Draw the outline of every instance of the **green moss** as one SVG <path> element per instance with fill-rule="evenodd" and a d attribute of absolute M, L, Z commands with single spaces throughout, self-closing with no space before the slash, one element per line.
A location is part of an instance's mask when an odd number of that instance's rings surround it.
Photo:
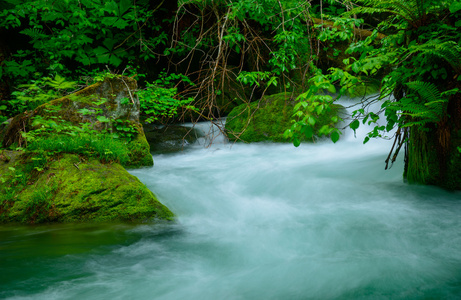
<path fill-rule="evenodd" d="M 284 130 L 289 124 L 289 117 L 292 111 L 292 106 L 287 105 L 287 94 L 278 94 L 263 97 L 260 102 L 254 102 L 250 104 L 243 104 L 233 109 L 226 119 L 226 131 L 230 140 L 237 140 L 247 142 L 272 141 L 280 142 L 285 141 L 283 134 Z"/>
<path fill-rule="evenodd" d="M 436 149 L 434 144 L 428 143 L 428 132 L 420 130 L 417 128 L 412 128 L 411 130 L 408 148 L 408 157 L 407 166 L 405 170 L 404 175 L 408 182 L 414 184 L 436 184 L 438 180 L 440 168 L 438 162 Z"/>
<path fill-rule="evenodd" d="M 461 190 L 461 154 L 457 147 L 461 147 L 461 132 L 453 133 L 452 136 L 450 152 L 447 163 L 447 177 L 445 181 L 445 188 L 452 190 Z"/>
<path fill-rule="evenodd" d="M 0 150 L 0 162 L 9 162 L 11 159 L 11 157 L 9 156 L 7 151 L 5 150 Z"/>
<path fill-rule="evenodd" d="M 287 93 L 282 93 L 263 97 L 260 101 L 249 104 L 244 104 L 234 108 L 227 118 L 225 128 L 229 139 L 233 141 L 254 142 L 268 141 L 277 142 L 288 142 L 283 136 L 285 130 L 291 128 L 293 109 L 295 102 L 294 97 Z M 334 107 L 330 113 L 318 119 L 317 126 L 319 129 L 326 121 L 330 122 L 331 117 L 342 107 L 338 105 Z"/>
<path fill-rule="evenodd" d="M 409 141 L 407 165 L 405 166 L 404 176 L 409 183 L 416 184 L 434 185 L 442 187 L 449 190 L 461 190 L 461 154 L 457 149 L 461 144 L 461 137 L 455 133 L 452 133 L 451 147 L 446 155 L 446 159 L 441 159 L 443 155 L 437 150 L 438 140 L 436 129 L 428 130 L 421 130 L 417 128 L 412 128 Z"/>
<path fill-rule="evenodd" d="M 150 152 L 150 146 L 146 139 L 144 132 L 141 125 L 137 124 L 136 127 L 138 131 L 136 138 L 128 143 L 127 147 L 129 151 L 129 162 L 123 165 L 124 167 L 131 168 L 138 168 L 144 166 L 153 166 L 154 162 L 153 163 L 153 158 Z"/>
<path fill-rule="evenodd" d="M 130 174 L 119 164 L 103 164 L 96 159 L 82 160 L 78 155 L 64 154 L 61 158 L 51 161 L 45 170 L 38 172 L 37 176 L 24 185 L 19 184 L 11 200 L 2 199 L 0 205 L 0 222 L 38 223 L 45 222 L 80 222 L 133 221 L 157 219 L 172 220 L 173 214 L 157 200 L 154 194 L 150 191 L 134 176 Z"/>

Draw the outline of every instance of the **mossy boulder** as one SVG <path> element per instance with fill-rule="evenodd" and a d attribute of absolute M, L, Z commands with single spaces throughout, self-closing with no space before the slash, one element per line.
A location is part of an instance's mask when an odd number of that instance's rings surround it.
<path fill-rule="evenodd" d="M 95 159 L 86 160 L 76 155 L 70 154 L 64 154 L 58 158 L 54 158 L 42 169 L 35 169 L 30 172 L 31 176 L 26 176 L 27 165 L 33 163 L 33 158 L 28 158 L 20 164 L 16 164 L 14 170 L 7 168 L 3 168 L 0 177 L 12 180 L 19 179 L 15 186 L 10 184 L 10 189 L 3 187 L 0 199 L 0 222 L 38 223 L 49 222 L 98 222 L 159 220 L 169 220 L 173 219 L 173 213 L 156 199 L 155 195 L 134 176 L 130 174 L 118 163 L 104 164 Z M 18 187 L 22 188 L 9 196 L 8 191 Z M 21 176 L 25 176 L 25 182 L 21 182 Z"/>
<path fill-rule="evenodd" d="M 0 174 L 3 174 L 7 172 L 9 167 L 13 166 L 16 161 L 18 161 L 20 155 L 24 152 L 20 151 L 16 151 L 8 150 L 2 149 L 4 150 L 0 150 Z"/>
<path fill-rule="evenodd" d="M 132 168 L 136 168 L 146 166 L 153 166 L 153 158 L 150 152 L 150 146 L 147 140 L 144 132 L 141 125 L 138 123 L 133 124 L 137 131 L 137 135 L 132 141 L 127 144 L 127 147 L 129 151 L 129 155 L 130 159 L 128 163 L 123 167 Z"/>
<path fill-rule="evenodd" d="M 286 130 L 291 128 L 292 122 L 293 109 L 296 102 L 295 99 L 296 97 L 288 93 L 280 93 L 274 95 L 264 96 L 260 101 L 249 104 L 244 104 L 234 108 L 227 118 L 225 128 L 228 137 L 231 141 L 254 142 L 270 141 L 273 142 L 290 142 L 282 136 Z M 320 128 L 323 125 L 330 122 L 331 117 L 336 114 L 342 109 L 342 105 L 334 105 L 332 110 L 327 114 L 317 119 L 316 127 Z"/>
<path fill-rule="evenodd" d="M 55 120 L 57 124 L 66 122 L 83 127 L 90 124 L 93 129 L 125 135 L 131 135 L 131 141 L 127 146 L 131 151 L 131 160 L 125 167 L 153 166 L 153 160 L 139 119 L 139 100 L 136 95 L 137 83 L 134 79 L 122 76 L 110 76 L 105 79 L 77 92 L 61 98 L 53 100 L 42 105 L 31 111 L 27 111 L 14 117 L 0 133 L 2 147 L 6 148 L 14 144 L 20 145 L 24 144 L 22 132 L 28 132 L 35 129 L 39 126 L 32 123 L 37 116 L 47 120 Z"/>

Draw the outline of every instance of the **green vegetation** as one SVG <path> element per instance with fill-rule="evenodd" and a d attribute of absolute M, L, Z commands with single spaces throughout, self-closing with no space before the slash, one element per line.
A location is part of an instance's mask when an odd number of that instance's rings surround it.
<path fill-rule="evenodd" d="M 251 142 L 269 141 L 278 142 L 286 142 L 287 138 L 284 132 L 292 127 L 292 114 L 294 107 L 299 105 L 296 100 L 287 93 L 274 94 L 276 95 L 265 96 L 258 102 L 254 102 L 249 105 L 243 104 L 233 109 L 226 121 L 226 131 L 230 140 L 236 141 Z M 312 126 L 307 130 L 312 130 L 311 136 L 305 135 L 304 139 L 309 138 L 310 141 L 315 141 L 316 137 L 323 135 L 327 129 L 335 125 L 339 120 L 338 116 L 340 108 L 338 104 L 333 104 L 327 108 L 329 111 L 320 115 L 316 113 L 319 109 L 311 112 L 307 118 L 312 122 Z"/>
<path fill-rule="evenodd" d="M 88 221 L 95 222 L 118 221 L 138 221 L 156 219 L 172 220 L 173 215 L 167 208 L 157 201 L 156 197 L 135 177 L 131 175 L 122 167 L 118 164 L 102 164 L 98 160 L 70 154 L 62 154 L 52 157 L 44 155 L 40 156 L 35 153 L 30 156 L 25 156 L 15 164 L 15 167 L 9 167 L 9 171 L 0 178 L 3 182 L 0 189 L 0 223 L 7 222 L 35 223 L 50 222 L 77 222 Z"/>
<path fill-rule="evenodd" d="M 374 76 L 382 73 L 381 90 L 378 98 L 370 98 L 365 101 L 365 106 L 355 111 L 355 120 L 350 123 L 350 127 L 355 130 L 361 123 L 376 124 L 380 117 L 374 112 L 367 113 L 366 106 L 375 101 L 380 101 L 387 125 L 378 125 L 369 133 L 364 142 L 376 137 L 385 137 L 394 135 L 395 141 L 386 162 L 386 167 L 394 162 L 403 145 L 407 144 L 405 176 L 409 182 L 440 185 L 452 189 L 461 189 L 461 179 L 455 175 L 461 163 L 461 159 L 455 148 L 459 145 L 461 85 L 461 48 L 459 44 L 461 40 L 461 3 L 457 1 L 365 1 L 356 1 L 364 6 L 356 6 L 344 15 L 365 17 L 372 15 L 382 21 L 374 28 L 374 33 L 362 41 L 352 43 L 347 51 L 353 56 L 345 61 L 347 71 L 356 75 Z M 386 37 L 378 40 L 378 31 L 385 33 Z M 331 70 L 329 76 L 333 80 L 336 70 Z M 342 76 L 347 78 L 351 74 Z"/>
<path fill-rule="evenodd" d="M 76 93 L 44 103 L 33 110 L 17 116 L 10 122 L 4 130 L 2 141 L 4 145 L 22 150 L 21 158 L 12 164 L 7 156 L 3 155 L 3 164 L 9 164 L 8 169 L 2 168 L 0 175 L 1 186 L 0 191 L 0 222 L 40 223 L 44 222 L 111 221 L 132 221 L 156 218 L 171 219 L 173 214 L 157 201 L 152 193 L 134 177 L 128 174 L 122 166 L 135 167 L 152 165 L 152 157 L 141 126 L 137 120 L 136 107 L 139 103 L 121 103 L 125 96 L 130 93 L 130 85 L 136 84 L 134 80 L 117 76 L 107 78 Z"/>
<path fill-rule="evenodd" d="M 138 124 L 129 118 L 121 118 L 111 109 L 116 103 L 127 113 L 133 106 L 140 105 L 142 120 L 164 124 L 184 118 L 213 120 L 227 114 L 238 105 L 230 115 L 228 129 L 231 139 L 254 140 L 245 136 L 268 135 L 270 140 L 290 139 L 295 146 L 316 136 L 328 135 L 333 142 L 339 141 L 341 131 L 336 127 L 341 120 L 335 105 L 335 100 L 344 95 L 362 96 L 351 119 L 344 120 L 353 131 L 363 124 L 376 125 L 363 142 L 376 138 L 386 138 L 395 140 L 386 162 L 387 169 L 401 152 L 405 148 L 406 164 L 404 174 L 409 182 L 441 185 L 453 189 L 461 189 L 461 180 L 457 174 L 460 165 L 461 89 L 461 2 L 457 0 L 370 0 L 332 1 L 227 0 L 135 1 L 128 0 L 55 2 L 27 0 L 17 1 L 7 0 L 1 7 L 0 29 L 10 40 L 27 42 L 10 44 L 10 50 L 2 50 L 0 64 L 0 117 L 2 121 L 19 114 L 13 121 L 19 127 L 27 120 L 30 127 L 11 135 L 5 134 L 3 147 L 17 146 L 36 151 L 43 145 L 51 152 L 73 153 L 134 166 L 149 164 L 143 155 L 149 147 Z M 57 105 L 55 98 L 65 99 L 61 109 L 74 101 L 66 95 L 89 84 L 109 82 L 121 74 L 129 93 L 117 99 L 110 94 L 96 100 L 79 93 L 81 106 L 67 120 L 63 115 L 36 113 Z M 264 104 L 271 97 L 281 93 L 289 96 L 291 105 L 277 106 L 283 117 L 270 118 L 276 114 Z M 266 128 L 278 123 L 271 133 L 251 127 L 261 120 Z M 248 114 L 250 118 L 237 126 L 232 116 Z M 114 145 L 104 142 L 107 137 L 93 137 L 96 132 L 115 138 Z M 368 106 L 380 102 L 380 112 L 370 111 Z M 89 122 L 75 121 L 76 114 L 85 116 Z M 137 78 L 140 87 L 129 86 L 132 78 Z M 377 125 L 380 118 L 385 120 L 385 125 Z M 68 143 L 69 136 L 79 137 Z"/>
<path fill-rule="evenodd" d="M 76 93 L 46 103 L 36 107 L 32 113 L 16 116 L 6 129 L 3 144 L 7 146 L 21 146 L 27 151 L 48 151 L 54 153 L 74 153 L 84 155 L 88 157 L 96 157 L 105 162 L 117 162 L 128 167 L 135 167 L 145 165 L 152 165 L 152 160 L 149 153 L 149 148 L 144 138 L 144 134 L 137 120 L 137 115 L 132 113 L 136 110 L 136 103 L 123 103 L 123 95 L 130 93 L 119 89 L 121 85 L 123 89 L 127 83 L 123 77 L 112 77 L 104 80 Z"/>
<path fill-rule="evenodd" d="M 52 153 L 69 153 L 80 154 L 87 157 L 93 157 L 98 159 L 103 162 L 117 162 L 123 165 L 127 164 L 129 161 L 129 154 L 127 146 L 123 141 L 115 139 L 109 136 L 101 134 L 98 135 L 82 134 L 77 136 L 61 135 L 51 135 L 47 137 L 38 139 L 32 142 L 27 146 L 27 150 L 32 152 L 37 151 L 46 151 Z"/>

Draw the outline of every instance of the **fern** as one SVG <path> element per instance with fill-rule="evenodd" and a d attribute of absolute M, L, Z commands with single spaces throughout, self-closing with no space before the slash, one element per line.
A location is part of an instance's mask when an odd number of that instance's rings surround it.
<path fill-rule="evenodd" d="M 57 90 L 62 90 L 74 88 L 76 87 L 77 83 L 73 81 L 68 81 L 63 77 L 62 77 L 58 74 L 57 74 L 54 79 L 50 78 L 47 78 L 48 82 L 47 81 L 47 85 Z"/>
<path fill-rule="evenodd" d="M 438 89 L 437 86 L 432 83 L 417 81 L 407 82 L 406 84 L 409 88 L 417 93 L 423 101 L 425 103 L 435 102 L 441 99 L 441 94 Z"/>
<path fill-rule="evenodd" d="M 43 30 L 35 27 L 33 28 L 27 28 L 21 31 L 20 33 L 21 33 L 28 36 L 34 40 L 36 40 L 44 35 L 44 34 Z"/>
<path fill-rule="evenodd" d="M 425 21 L 428 14 L 439 11 L 444 8 L 439 4 L 440 0 L 356 0 L 355 2 L 363 4 L 365 6 L 358 6 L 347 12 L 343 15 L 348 16 L 359 14 L 373 14 L 386 12 L 399 17 L 407 22 L 411 27 L 416 28 L 422 25 Z"/>
<path fill-rule="evenodd" d="M 461 48 L 456 42 L 452 41 L 441 42 L 438 40 L 432 40 L 420 45 L 414 45 L 409 48 L 410 54 L 419 52 L 422 55 L 434 56 L 434 57 L 443 59 L 448 62 L 453 69 L 457 72 L 461 72 Z"/>
<path fill-rule="evenodd" d="M 346 13 L 347 15 L 362 14 L 371 14 L 387 12 L 399 16 L 408 22 L 408 23 L 413 24 L 415 20 L 418 20 L 422 11 L 420 1 L 414 0 L 407 1 L 397 0 L 360 0 L 356 1 L 368 6 L 357 7 Z M 416 11 L 419 14 L 415 14 Z"/>
<path fill-rule="evenodd" d="M 403 111 L 402 114 L 410 117 L 411 121 L 407 122 L 403 127 L 419 126 L 423 126 L 428 123 L 437 123 L 445 116 L 447 99 L 443 99 L 441 94 L 437 87 L 432 83 L 417 81 L 405 83 L 412 92 L 408 96 L 400 101 L 400 109 Z M 415 96 L 419 101 L 415 100 Z"/>

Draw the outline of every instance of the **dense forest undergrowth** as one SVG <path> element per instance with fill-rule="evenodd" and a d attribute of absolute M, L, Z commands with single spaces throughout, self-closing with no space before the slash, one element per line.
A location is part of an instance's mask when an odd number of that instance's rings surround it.
<path fill-rule="evenodd" d="M 124 117 L 107 117 L 103 112 L 111 99 L 93 99 L 92 109 L 80 108 L 85 120 L 76 125 L 51 112 L 48 117 L 35 115 L 28 126 L 19 131 L 19 138 L 10 143 L 6 141 L 4 128 L 18 115 L 27 116 L 50 101 L 70 95 L 92 84 L 117 78 L 137 80 L 137 88 L 128 88 L 128 93 L 121 101 L 121 105 L 138 105 L 142 122 L 164 125 L 183 121 L 214 120 L 237 112 L 251 111 L 249 122 L 231 135 L 237 140 L 245 132 L 255 111 L 262 107 L 262 101 L 266 96 L 284 93 L 290 108 L 288 114 L 289 126 L 277 134 L 297 146 L 302 142 L 315 140 L 317 136 L 329 136 L 334 143 L 340 138 L 341 130 L 335 126 L 345 117 L 338 113 L 334 102 L 341 96 L 355 96 L 358 100 L 353 115 L 343 120 L 353 131 L 363 124 L 376 125 L 363 142 L 373 138 L 394 139 L 393 145 L 383 167 L 389 167 L 399 154 L 405 155 L 404 177 L 411 183 L 433 184 L 450 189 L 461 189 L 461 1 L 457 0 L 356 0 L 342 2 L 331 0 L 295 1 L 263 0 L 180 0 L 176 1 L 120 0 L 103 1 L 95 0 L 38 1 L 26 0 L 5 0 L 0 3 L 0 115 L 3 151 L 0 159 L 8 160 L 6 149 L 23 151 L 37 155 L 31 170 L 36 173 L 45 172 L 44 164 L 51 162 L 56 153 L 76 153 L 83 156 L 96 157 L 105 162 L 127 162 L 130 150 L 126 146 L 138 137 L 139 125 Z M 382 114 L 367 109 L 379 102 Z M 60 107 L 46 106 L 50 110 L 59 111 Z M 7 187 L 14 191 L 17 180 Z M 12 170 L 11 176 L 21 176 Z"/>

